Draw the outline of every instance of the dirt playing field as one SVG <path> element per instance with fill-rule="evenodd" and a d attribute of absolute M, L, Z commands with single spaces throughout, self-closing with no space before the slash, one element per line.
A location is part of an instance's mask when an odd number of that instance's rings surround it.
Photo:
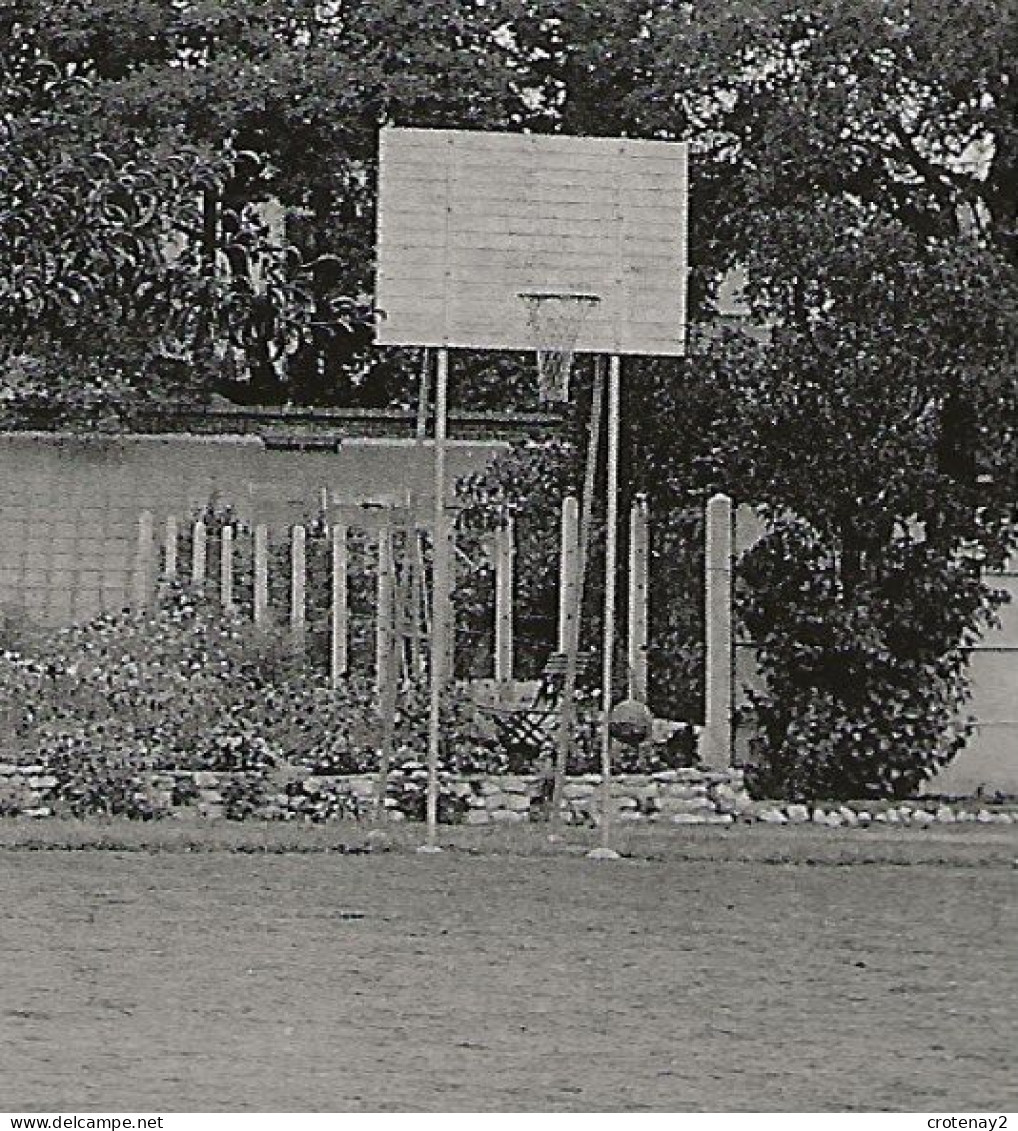
<path fill-rule="evenodd" d="M 32 851 L 9 836 L 0 857 L 0 1111 L 50 1111 L 868 1110 L 1013 1111 L 1018 1101 L 1013 1055 L 1018 1043 L 1018 965 L 1015 945 L 1018 828 L 971 829 L 939 834 L 750 830 L 639 842 L 637 857 L 597 863 L 534 832 L 522 847 L 479 836 L 433 858 L 402 850 L 356 855 L 322 851 L 324 833 L 301 853 L 186 851 L 178 840 L 160 851 Z"/>

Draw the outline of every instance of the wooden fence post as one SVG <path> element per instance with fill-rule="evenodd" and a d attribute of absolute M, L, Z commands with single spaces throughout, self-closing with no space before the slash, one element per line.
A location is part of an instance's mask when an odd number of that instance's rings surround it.
<path fill-rule="evenodd" d="M 390 657 L 393 650 L 395 598 L 395 579 L 393 555 L 393 534 L 391 525 L 387 522 L 378 530 L 378 568 L 376 586 L 376 625 L 375 680 L 376 694 L 380 703 L 384 699 L 391 666 Z"/>
<path fill-rule="evenodd" d="M 295 650 L 303 648 L 306 622 L 306 531 L 304 525 L 293 525 L 291 532 L 290 622 L 291 633 Z"/>
<path fill-rule="evenodd" d="M 194 522 L 192 534 L 191 575 L 191 584 L 200 584 L 204 582 L 206 576 L 207 558 L 207 530 L 204 522 L 200 518 Z"/>
<path fill-rule="evenodd" d="M 264 524 L 259 524 L 254 529 L 253 566 L 254 591 L 253 596 L 253 618 L 256 625 L 263 625 L 267 619 L 268 611 L 268 530 Z"/>
<path fill-rule="evenodd" d="M 494 678 L 499 685 L 505 685 L 514 679 L 514 641 L 513 637 L 514 621 L 513 599 L 514 587 L 514 518 L 507 514 L 503 524 L 496 530 L 494 542 L 495 568 L 495 625 Z"/>
<path fill-rule="evenodd" d="M 224 609 L 233 609 L 233 538 L 234 534 L 232 526 L 224 526 L 221 531 L 220 566 L 220 601 Z"/>
<path fill-rule="evenodd" d="M 424 657 L 422 649 L 422 633 L 427 634 L 424 622 L 427 603 L 423 592 L 425 573 L 420 531 L 414 523 L 408 534 L 408 571 L 410 638 L 410 662 L 413 679 L 421 679 L 424 673 Z"/>
<path fill-rule="evenodd" d="M 630 515 L 628 630 L 628 692 L 630 699 L 646 704 L 648 690 L 648 583 L 649 561 L 649 522 L 646 496 L 640 495 L 632 504 Z"/>
<path fill-rule="evenodd" d="M 176 516 L 170 514 L 165 520 L 164 563 L 163 572 L 165 577 L 171 581 L 175 578 L 177 570 L 178 542 L 178 522 Z"/>
<path fill-rule="evenodd" d="M 133 606 L 138 610 L 145 608 L 149 602 L 151 587 L 153 579 L 154 547 L 153 514 L 146 510 L 139 515 L 133 579 Z"/>
<path fill-rule="evenodd" d="M 337 688 L 341 677 L 347 672 L 348 658 L 347 528 L 343 523 L 334 522 L 330 530 L 332 558 L 330 670 L 330 681 L 333 689 Z"/>

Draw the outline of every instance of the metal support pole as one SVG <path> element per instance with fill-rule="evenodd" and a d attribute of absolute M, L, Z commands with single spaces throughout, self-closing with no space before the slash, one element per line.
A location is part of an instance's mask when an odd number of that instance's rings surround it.
<path fill-rule="evenodd" d="M 614 354 L 609 361 L 606 510 L 604 624 L 602 665 L 601 768 L 602 781 L 601 844 L 607 848 L 610 836 L 611 814 L 611 723 L 613 666 L 616 620 L 616 576 L 618 541 L 618 491 L 620 412 L 621 358 Z"/>
<path fill-rule="evenodd" d="M 563 497 L 561 508 L 558 644 L 558 651 L 564 655 L 568 650 L 571 637 L 571 623 L 577 614 L 575 597 L 578 574 L 579 544 L 579 502 L 574 495 Z"/>
<path fill-rule="evenodd" d="M 447 347 L 437 350 L 434 451 L 433 570 L 433 599 L 430 703 L 428 741 L 428 774 L 426 804 L 427 838 L 426 848 L 437 849 L 438 769 L 441 734 L 441 713 L 446 683 L 449 652 L 448 642 L 451 634 L 451 613 L 450 586 L 451 568 L 445 496 L 449 360 Z"/>
<path fill-rule="evenodd" d="M 605 357 L 600 355 L 594 358 L 594 374 L 580 517 L 577 580 L 573 595 L 575 614 L 568 622 L 570 634 L 565 651 L 565 667 L 552 786 L 552 822 L 561 825 L 565 777 L 575 735 L 576 707 L 577 657 L 580 641 L 580 630 L 593 505 L 593 500 L 603 409 L 605 377 Z"/>
<path fill-rule="evenodd" d="M 398 663 L 396 623 L 396 582 L 393 546 L 393 528 L 388 522 L 379 532 L 378 598 L 376 652 L 376 679 L 378 710 L 381 723 L 379 769 L 376 788 L 376 819 L 384 820 L 386 816 L 385 804 L 388 780 L 394 747 L 397 704 Z"/>

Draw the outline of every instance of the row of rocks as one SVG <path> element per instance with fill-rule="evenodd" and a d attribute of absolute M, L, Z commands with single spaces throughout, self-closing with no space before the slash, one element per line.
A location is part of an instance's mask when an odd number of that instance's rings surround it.
<path fill-rule="evenodd" d="M 906 826 L 918 828 L 962 822 L 1011 824 L 1018 818 L 1006 808 L 970 802 L 947 803 L 935 800 L 812 805 L 753 800 L 745 788 L 741 770 L 701 770 L 689 768 L 646 774 L 622 774 L 612 778 L 608 794 L 613 821 L 650 822 L 683 825 L 731 825 L 737 822 L 831 827 Z M 202 817 L 249 816 L 277 820 L 304 819 L 319 821 L 359 816 L 376 803 L 376 775 L 317 775 L 304 768 L 287 765 L 269 774 L 180 770 L 138 773 L 135 800 L 160 815 L 192 807 Z M 459 820 L 472 825 L 524 822 L 547 814 L 547 781 L 536 775 L 471 776 L 440 773 L 441 794 Z M 67 791 L 45 765 L 0 763 L 0 812 L 45 817 L 66 810 Z M 407 760 L 392 769 L 385 805 L 394 821 L 418 811 L 427 783 L 427 769 L 419 761 Z M 571 823 L 591 824 L 599 822 L 604 795 L 600 775 L 589 774 L 568 779 L 563 790 L 564 818 Z"/>

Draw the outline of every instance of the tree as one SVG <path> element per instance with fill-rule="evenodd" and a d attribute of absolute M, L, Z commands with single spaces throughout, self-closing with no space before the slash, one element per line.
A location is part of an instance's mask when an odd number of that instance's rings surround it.
<path fill-rule="evenodd" d="M 68 119 L 87 120 L 94 147 L 106 151 L 133 137 L 154 153 L 168 153 L 183 145 L 208 155 L 243 154 L 205 194 L 205 249 L 214 244 L 217 213 L 240 217 L 262 202 L 279 200 L 288 213 L 285 279 L 303 293 L 295 311 L 280 301 L 246 319 L 241 363 L 235 375 L 221 370 L 213 386 L 239 400 L 386 404 L 413 391 L 417 359 L 409 352 L 380 354 L 371 347 L 375 164 L 378 127 L 386 123 L 502 127 L 518 120 L 522 105 L 498 42 L 496 11 L 484 3 L 452 4 L 435 0 L 412 7 L 386 0 L 352 6 L 276 0 L 132 4 L 119 0 L 84 0 L 56 11 L 41 0 L 25 0 L 17 5 L 18 21 L 34 52 L 62 75 L 89 85 L 89 110 L 66 106 Z M 285 365 L 259 357 L 258 326 L 264 339 L 282 318 L 290 323 Z M 220 338 L 239 314 L 233 310 L 219 328 Z M 504 387 L 490 379 L 490 392 Z M 233 264 L 233 279 L 245 277 Z"/>
<path fill-rule="evenodd" d="M 723 5 L 565 0 L 550 4 L 520 0 L 511 8 L 521 64 L 564 132 L 689 138 L 697 155 L 693 206 L 695 262 L 700 267 L 741 261 L 760 207 L 781 203 L 807 206 L 818 198 L 846 193 L 876 204 L 922 234 L 952 234 L 971 223 L 1014 258 L 1018 182 L 1018 93 L 1015 82 L 1018 30 L 1014 0 L 919 1 L 827 0 L 805 6 L 789 0 L 741 0 Z"/>
<path fill-rule="evenodd" d="M 759 645 L 767 688 L 756 700 L 762 779 L 772 790 L 835 793 L 908 792 L 957 751 L 965 733 L 956 713 L 965 696 L 966 650 L 1000 598 L 980 577 L 980 567 L 1000 568 L 1015 543 L 1018 491 L 1018 394 L 1013 363 L 1018 353 L 1018 276 L 995 250 L 972 241 L 924 239 L 887 216 L 842 200 L 806 215 L 776 213 L 762 224 L 750 271 L 759 266 L 757 299 L 786 317 L 775 325 L 771 344 L 751 358 L 717 355 L 730 406 L 717 423 L 730 442 L 714 454 L 714 472 L 740 497 L 763 505 L 775 528 L 744 560 L 743 624 Z M 965 405 L 964 460 L 949 433 L 959 411 L 951 405 Z"/>
<path fill-rule="evenodd" d="M 42 51 L 38 29 L 2 10 L 6 49 L 2 57 L 0 251 L 9 267 L 0 289 L 0 354 L 7 363 L 3 400 L 8 418 L 61 419 L 87 411 L 97 415 L 122 414 L 141 401 L 182 394 L 192 400 L 205 396 L 231 350 L 258 348 L 282 353 L 297 324 L 307 321 L 313 309 L 298 274 L 288 270 L 280 251 L 270 246 L 266 227 L 244 201 L 230 202 L 225 189 L 259 165 L 259 158 L 226 142 L 216 151 L 190 140 L 178 128 L 151 138 L 131 129 L 111 129 L 96 82 L 87 67 L 55 61 Z"/>
<path fill-rule="evenodd" d="M 999 596 L 980 578 L 979 565 L 999 565 L 1015 544 L 1018 407 L 1014 361 L 1018 339 L 1015 215 L 1017 25 L 994 4 L 813 4 L 807 8 L 782 1 L 749 5 L 614 5 L 610 14 L 600 4 L 518 5 L 517 46 L 549 112 L 567 132 L 632 133 L 690 139 L 695 155 L 691 206 L 694 308 L 703 311 L 726 268 L 741 267 L 757 336 L 713 335 L 686 361 L 628 364 L 630 480 L 649 493 L 656 534 L 654 642 L 661 656 L 680 656 L 658 681 L 658 708 L 689 700 L 677 685 L 689 676 L 696 637 L 696 591 L 678 553 L 697 532 L 691 514 L 716 489 L 763 508 L 774 528 L 742 561 L 740 617 L 757 644 L 765 688 L 755 699 L 758 788 L 798 796 L 907 792 L 956 752 L 964 738 L 965 648 L 991 616 Z M 673 574 L 661 590 L 662 566 Z"/>

